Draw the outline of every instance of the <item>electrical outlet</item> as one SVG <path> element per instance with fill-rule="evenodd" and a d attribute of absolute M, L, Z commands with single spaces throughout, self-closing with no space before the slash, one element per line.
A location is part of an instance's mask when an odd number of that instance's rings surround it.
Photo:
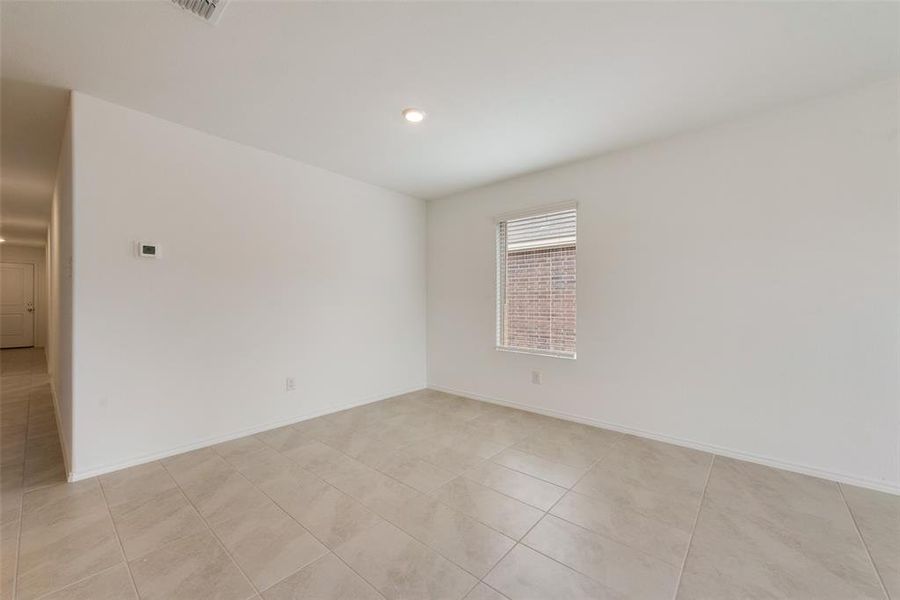
<path fill-rule="evenodd" d="M 286 391 L 292 391 L 296 390 L 296 383 L 295 378 L 291 377 L 287 377 L 289 378 L 286 378 Z"/>
<path fill-rule="evenodd" d="M 538 384 L 538 385 L 542 384 L 542 373 L 541 371 L 533 370 L 531 373 L 531 382 L 534 384 Z"/>

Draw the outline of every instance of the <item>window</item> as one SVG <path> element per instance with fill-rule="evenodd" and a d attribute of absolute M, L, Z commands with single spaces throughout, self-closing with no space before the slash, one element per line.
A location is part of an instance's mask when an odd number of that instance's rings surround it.
<path fill-rule="evenodd" d="M 498 268 L 497 345 L 499 349 L 574 358 L 576 347 L 576 209 L 568 206 L 525 216 L 500 220 L 497 227 L 498 253 Z"/>

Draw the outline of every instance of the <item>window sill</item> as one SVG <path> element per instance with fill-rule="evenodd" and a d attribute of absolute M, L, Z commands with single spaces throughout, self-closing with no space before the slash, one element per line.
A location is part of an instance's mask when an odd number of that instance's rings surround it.
<path fill-rule="evenodd" d="M 576 360 L 577 353 L 558 352 L 539 350 L 535 350 L 524 348 L 520 348 L 500 346 L 495 346 L 496 351 L 518 354 L 523 354 L 570 360 Z"/>

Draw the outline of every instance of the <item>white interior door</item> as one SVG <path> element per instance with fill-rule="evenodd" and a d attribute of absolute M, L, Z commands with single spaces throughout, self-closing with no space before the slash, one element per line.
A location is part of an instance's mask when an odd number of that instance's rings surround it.
<path fill-rule="evenodd" d="M 0 263 L 0 347 L 5 348 L 29 347 L 34 345 L 34 266 L 30 264 L 8 263 Z"/>

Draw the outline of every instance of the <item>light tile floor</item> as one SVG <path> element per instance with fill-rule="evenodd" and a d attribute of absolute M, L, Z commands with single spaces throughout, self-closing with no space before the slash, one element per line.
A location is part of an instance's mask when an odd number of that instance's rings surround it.
<path fill-rule="evenodd" d="M 900 498 L 432 391 L 421 391 L 72 484 L 66 483 L 43 357 L 38 350 L 0 352 L 2 444 L 0 519 L 0 600 L 221 599 L 408 599 L 529 600 L 574 598 L 699 599 L 752 598 L 849 599 L 900 597 Z"/>

